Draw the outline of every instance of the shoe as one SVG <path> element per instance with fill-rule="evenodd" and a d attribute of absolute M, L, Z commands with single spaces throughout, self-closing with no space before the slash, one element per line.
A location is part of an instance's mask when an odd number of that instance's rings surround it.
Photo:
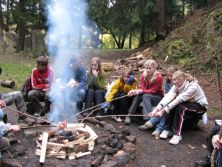
<path fill-rule="evenodd" d="M 160 130 L 156 129 L 152 134 L 153 136 L 158 137 L 159 137 L 160 133 Z"/>
<path fill-rule="evenodd" d="M 130 117 L 126 116 L 126 117 L 124 121 L 125 125 L 130 125 L 131 122 Z"/>
<path fill-rule="evenodd" d="M 22 115 L 19 115 L 18 119 L 18 123 L 24 123 L 26 118 L 26 116 L 21 114 Z"/>
<path fill-rule="evenodd" d="M 123 120 L 119 117 L 118 116 L 115 120 L 118 122 L 122 122 Z"/>
<path fill-rule="evenodd" d="M 182 136 L 174 135 L 173 136 L 169 142 L 171 144 L 175 145 L 180 144 L 178 143 L 182 140 Z"/>
<path fill-rule="evenodd" d="M 146 130 L 153 128 L 154 125 L 149 121 L 148 121 L 143 125 L 139 126 L 139 130 L 145 131 Z"/>
<path fill-rule="evenodd" d="M 167 139 L 169 137 L 170 133 L 171 132 L 167 130 L 163 130 L 160 135 L 159 137 L 162 139 Z"/>
<path fill-rule="evenodd" d="M 116 120 L 116 116 L 111 116 L 111 120 Z"/>
<path fill-rule="evenodd" d="M 207 156 L 202 159 L 198 161 L 196 161 L 195 166 L 198 167 L 210 167 L 211 165 L 210 161 L 210 157 L 208 156 Z"/>

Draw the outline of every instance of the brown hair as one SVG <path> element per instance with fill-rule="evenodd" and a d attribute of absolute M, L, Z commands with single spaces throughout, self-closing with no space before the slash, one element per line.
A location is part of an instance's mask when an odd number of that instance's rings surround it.
<path fill-rule="evenodd" d="M 124 76 L 127 76 L 134 75 L 134 73 L 133 69 L 129 68 L 131 69 L 127 69 L 123 72 L 121 77 L 120 78 L 121 81 L 124 81 Z"/>
<path fill-rule="evenodd" d="M 174 65 L 169 66 L 166 70 L 166 72 L 170 72 L 173 73 L 177 71 L 178 70 L 176 66 Z"/>
<path fill-rule="evenodd" d="M 100 76 L 102 72 L 101 59 L 98 57 L 93 57 L 91 60 L 91 64 L 93 60 L 94 61 L 98 64 L 98 73 Z M 92 69 L 90 65 L 90 71 L 92 74 Z"/>
<path fill-rule="evenodd" d="M 44 55 L 40 55 L 42 56 L 39 56 L 36 60 L 37 65 L 43 65 L 47 66 L 48 64 L 48 56 Z"/>

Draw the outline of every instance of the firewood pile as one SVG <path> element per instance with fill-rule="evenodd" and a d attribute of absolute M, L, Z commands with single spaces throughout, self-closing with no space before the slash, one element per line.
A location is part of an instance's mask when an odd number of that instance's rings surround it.
<path fill-rule="evenodd" d="M 44 163 L 45 157 L 53 157 L 61 159 L 67 159 L 65 158 L 72 159 L 78 158 L 80 157 L 91 154 L 92 150 L 94 149 L 95 141 L 98 137 L 91 127 L 82 123 L 78 123 L 80 124 L 68 124 L 66 129 L 55 129 L 51 131 L 43 133 L 36 142 L 37 144 L 37 149 L 35 150 L 35 154 L 40 156 L 40 163 Z"/>
<path fill-rule="evenodd" d="M 102 63 L 102 66 L 105 72 L 107 72 L 117 70 L 125 70 L 125 69 L 130 67 L 134 69 L 135 72 L 139 72 L 139 73 L 143 71 L 143 65 L 147 59 L 148 60 L 150 57 L 150 53 L 151 49 L 149 47 L 141 52 L 133 53 L 130 57 L 119 59 L 117 64 L 112 63 L 114 62 L 106 63 Z"/>

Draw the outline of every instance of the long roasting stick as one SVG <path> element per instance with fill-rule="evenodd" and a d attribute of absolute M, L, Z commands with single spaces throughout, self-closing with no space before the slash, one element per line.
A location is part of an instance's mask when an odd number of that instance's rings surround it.
<path fill-rule="evenodd" d="M 5 106 L 8 108 L 19 113 L 27 116 L 32 118 L 41 120 L 56 126 L 60 126 L 59 125 L 55 123 L 41 118 L 33 116 L 29 114 L 27 114 L 23 112 L 21 112 L 9 106 Z M 4 109 L 5 109 L 5 108 L 4 107 Z"/>
<path fill-rule="evenodd" d="M 125 117 L 123 116 L 127 117 L 125 116 L 130 117 L 150 117 L 147 115 L 102 115 L 98 116 L 93 116 L 89 117 L 91 116 L 87 117 L 89 116 L 82 118 L 73 120 L 75 121 L 73 122 L 78 122 L 82 120 L 86 120 L 92 118 L 105 118 L 118 116 L 119 117 Z"/>
<path fill-rule="evenodd" d="M 101 103 L 97 105 L 90 108 L 84 110 L 76 114 L 68 119 L 67 120 L 67 121 L 70 120 L 79 115 L 82 114 L 82 113 L 92 109 L 96 109 L 94 108 L 100 109 L 98 107 L 102 105 L 104 103 Z M 113 101 L 123 98 L 127 97 L 129 95 L 123 95 L 125 96 L 118 97 L 113 99 L 112 101 Z"/>

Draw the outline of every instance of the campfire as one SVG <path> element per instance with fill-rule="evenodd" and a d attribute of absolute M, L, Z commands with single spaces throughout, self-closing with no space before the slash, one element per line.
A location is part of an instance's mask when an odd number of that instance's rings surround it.
<path fill-rule="evenodd" d="M 82 123 L 73 124 L 69 123 L 64 129 L 58 128 L 54 129 L 48 132 L 43 132 L 40 136 L 38 140 L 36 141 L 37 145 L 37 149 L 35 150 L 35 154 L 40 156 L 40 163 L 44 163 L 45 157 L 53 157 L 63 159 L 73 159 L 81 157 L 86 155 L 91 154 L 92 150 L 94 149 L 95 141 L 98 137 L 91 127 Z"/>

